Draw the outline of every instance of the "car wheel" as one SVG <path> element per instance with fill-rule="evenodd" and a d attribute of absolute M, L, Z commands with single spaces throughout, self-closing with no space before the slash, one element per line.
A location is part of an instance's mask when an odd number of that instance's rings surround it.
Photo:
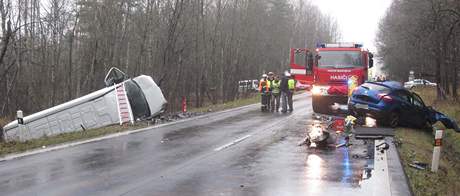
<path fill-rule="evenodd" d="M 432 130 L 433 127 L 432 126 L 426 118 L 425 120 L 418 125 L 418 128 L 426 130 Z"/>
<path fill-rule="evenodd" d="M 398 126 L 399 124 L 399 114 L 395 112 L 394 112 L 390 113 L 390 114 L 388 118 L 387 124 L 391 127 L 394 128 Z"/>

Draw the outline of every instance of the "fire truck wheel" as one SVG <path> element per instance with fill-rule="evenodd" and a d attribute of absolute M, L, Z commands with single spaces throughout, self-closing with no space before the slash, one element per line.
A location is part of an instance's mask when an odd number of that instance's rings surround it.
<path fill-rule="evenodd" d="M 326 114 L 330 113 L 330 108 L 329 110 L 327 103 L 319 100 L 322 98 L 313 96 L 312 99 L 312 103 L 313 111 L 316 113 Z"/>

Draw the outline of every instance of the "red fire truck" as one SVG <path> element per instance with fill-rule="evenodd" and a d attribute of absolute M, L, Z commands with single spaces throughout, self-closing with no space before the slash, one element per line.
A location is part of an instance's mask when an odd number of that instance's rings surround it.
<path fill-rule="evenodd" d="M 335 43 L 333 44 L 318 44 L 316 50 L 312 51 L 306 48 L 292 48 L 290 52 L 290 61 L 291 73 L 299 83 L 311 85 L 312 99 L 312 104 L 314 112 L 321 113 L 329 113 L 331 105 L 335 103 L 346 104 L 348 97 L 348 90 L 350 79 L 357 81 L 357 86 L 367 80 L 368 74 L 368 69 L 373 66 L 373 54 L 362 48 L 362 44 L 348 43 Z"/>

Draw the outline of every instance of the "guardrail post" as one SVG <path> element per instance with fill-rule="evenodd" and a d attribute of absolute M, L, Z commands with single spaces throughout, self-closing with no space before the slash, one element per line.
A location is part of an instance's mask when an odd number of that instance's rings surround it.
<path fill-rule="evenodd" d="M 434 147 L 432 160 L 431 171 L 433 172 L 437 172 L 439 167 L 439 163 L 441 151 L 442 141 L 443 130 L 436 130 L 435 132 Z"/>
<path fill-rule="evenodd" d="M 19 132 L 20 140 L 22 140 L 24 136 L 25 132 L 24 134 L 25 131 L 23 127 L 24 123 L 23 118 L 23 112 L 22 110 L 18 110 L 17 113 L 17 120 Z"/>

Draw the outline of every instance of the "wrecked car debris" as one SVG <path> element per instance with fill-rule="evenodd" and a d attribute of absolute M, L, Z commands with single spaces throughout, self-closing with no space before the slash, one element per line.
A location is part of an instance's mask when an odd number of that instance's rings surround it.
<path fill-rule="evenodd" d="M 312 126 L 306 129 L 307 135 L 298 145 L 305 145 L 308 147 L 333 147 L 337 148 L 345 146 L 350 146 L 349 140 L 350 134 L 344 132 L 344 119 L 339 117 L 326 116 L 314 115 L 314 120 Z M 339 141 L 339 137 L 344 137 L 344 143 L 336 145 L 337 141 Z"/>
<path fill-rule="evenodd" d="M 308 147 L 314 146 L 319 147 L 325 147 L 331 144 L 335 144 L 336 138 L 335 140 L 335 136 L 327 131 L 324 126 L 320 121 L 316 121 L 312 124 L 310 129 L 307 128 L 307 135 L 302 141 L 299 145 L 305 145 Z"/>
<path fill-rule="evenodd" d="M 384 142 L 376 146 L 376 150 L 381 152 L 382 153 L 387 150 L 389 149 L 390 145 L 388 143 Z"/>
<path fill-rule="evenodd" d="M 419 170 L 424 170 L 428 168 L 428 165 L 429 164 L 416 161 L 412 161 L 414 162 L 407 164 L 411 167 Z"/>
<path fill-rule="evenodd" d="M 428 120 L 431 125 L 432 125 L 439 121 L 440 122 L 448 129 L 452 129 L 456 131 L 456 132 L 460 132 L 460 128 L 459 128 L 457 123 L 453 120 L 444 114 L 435 110 L 431 107 L 429 107 L 430 113 L 429 111 L 429 116 Z"/>
<path fill-rule="evenodd" d="M 348 106 L 345 104 L 344 104 L 335 103 L 331 105 L 330 108 L 334 113 L 348 113 Z"/>
<path fill-rule="evenodd" d="M 105 78 L 104 81 L 107 87 L 81 97 L 36 113 L 24 117 L 24 125 L 18 125 L 17 121 L 12 122 L 3 127 L 3 138 L 7 141 L 24 141 L 45 136 L 50 136 L 63 133 L 79 131 L 84 128 L 89 129 L 102 127 L 115 124 L 133 123 L 136 120 L 150 119 L 155 117 L 163 112 L 167 103 L 160 89 L 150 76 L 141 75 L 131 79 L 117 68 L 111 68 Z"/>

